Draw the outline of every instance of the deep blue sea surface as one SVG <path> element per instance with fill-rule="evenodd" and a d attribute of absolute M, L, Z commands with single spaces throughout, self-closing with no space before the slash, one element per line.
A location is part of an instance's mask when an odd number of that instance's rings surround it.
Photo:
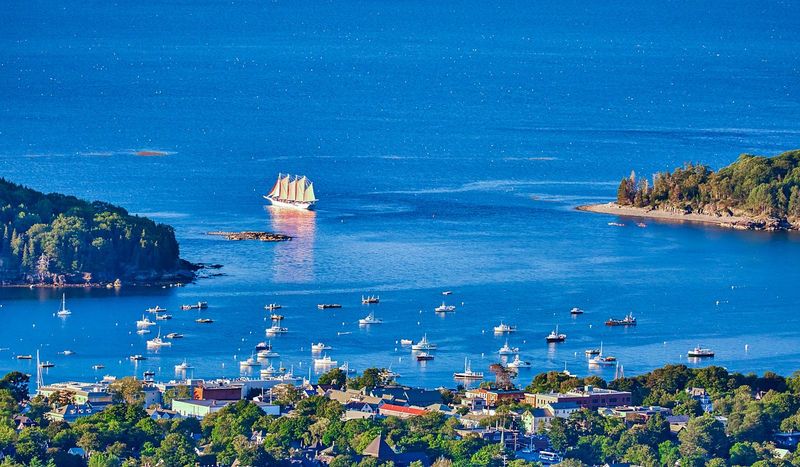
<path fill-rule="evenodd" d="M 608 226 L 614 217 L 573 211 L 578 204 L 611 200 L 621 177 L 633 170 L 645 176 L 695 160 L 722 167 L 744 152 L 771 155 L 800 146 L 800 5 L 794 2 L 737 1 L 724 4 L 691 1 L 594 3 L 565 1 L 509 2 L 346 1 L 329 2 L 187 1 L 165 2 L 17 2 L 0 13 L 0 175 L 37 189 L 109 201 L 174 226 L 186 260 L 224 264 L 224 275 L 182 288 L 109 291 L 66 290 L 71 318 L 55 318 L 61 291 L 0 290 L 0 370 L 35 371 L 35 365 L 13 357 L 37 352 L 57 365 L 44 376 L 49 381 L 157 371 L 160 379 L 174 378 L 173 365 L 187 359 L 196 377 L 235 376 L 268 325 L 265 303 L 280 302 L 290 333 L 272 340 L 284 366 L 308 375 L 311 341 L 331 344 L 330 357 L 356 368 L 390 366 L 408 384 L 453 386 L 452 374 L 470 357 L 474 369 L 486 370 L 506 338 L 491 335 L 500 320 L 520 327 L 509 339 L 534 366 L 519 377 L 523 383 L 535 372 L 554 369 L 612 377 L 614 370 L 589 370 L 582 350 L 601 345 L 620 360 L 628 376 L 669 363 L 686 362 L 685 352 L 699 343 L 718 351 L 713 363 L 744 372 L 800 370 L 800 236 L 731 231 L 701 226 L 648 222 L 647 228 Z M 266 209 L 263 197 L 279 172 L 303 173 L 313 180 L 320 201 L 317 212 L 303 215 Z M 134 324 L 145 308 L 159 304 L 175 316 L 161 330 L 187 336 L 157 353 L 147 352 Z M 297 236 L 288 243 L 230 242 L 204 234 L 209 230 L 270 229 Z M 398 342 L 402 337 L 417 340 L 424 334 L 439 346 L 435 360 L 420 366 Z M 631 311 L 640 319 L 637 328 L 606 328 L 602 321 Z M 569 336 L 564 344 L 547 346 L 543 337 L 556 326 Z M 178 311 L 180 303 L 208 300 L 208 311 Z M 370 310 L 385 322 L 365 329 L 356 324 Z M 459 309 L 443 318 L 432 311 L 445 298 Z M 380 294 L 380 305 L 361 306 L 361 294 Z M 321 302 L 341 302 L 341 310 L 316 310 Z M 137 157 L 140 150 L 164 151 L 165 157 Z M 134 367 L 127 356 L 142 353 L 150 358 Z M 570 318 L 573 305 L 587 310 L 582 317 Z M 195 324 L 198 316 L 214 318 L 212 325 Z"/>

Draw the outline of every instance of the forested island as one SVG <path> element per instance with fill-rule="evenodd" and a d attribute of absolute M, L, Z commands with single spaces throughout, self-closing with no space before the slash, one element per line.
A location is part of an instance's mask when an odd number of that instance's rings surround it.
<path fill-rule="evenodd" d="M 647 178 L 637 179 L 634 173 L 622 180 L 618 186 L 616 203 L 601 205 L 582 206 L 578 209 L 598 212 L 647 217 L 680 219 L 714 223 L 735 228 L 758 230 L 800 230 L 800 150 L 792 150 L 773 157 L 743 154 L 733 163 L 715 172 L 706 165 L 688 164 L 671 172 L 657 173 L 651 184 Z"/>
<path fill-rule="evenodd" d="M 144 285 L 172 282 L 184 282 L 192 280 L 197 266 L 179 258 L 179 246 L 172 227 L 157 223 L 150 219 L 129 214 L 124 208 L 100 201 L 89 202 L 75 197 L 55 193 L 45 194 L 0 178 L 0 281 L 5 286 L 26 284 L 53 285 L 85 284 L 94 285 L 119 281 Z"/>

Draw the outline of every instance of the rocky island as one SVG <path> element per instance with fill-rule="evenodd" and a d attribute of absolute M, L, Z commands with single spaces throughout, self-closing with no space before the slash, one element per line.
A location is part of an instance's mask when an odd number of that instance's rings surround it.
<path fill-rule="evenodd" d="M 800 150 L 792 150 L 773 157 L 768 157 L 743 154 L 732 164 L 715 172 L 705 165 L 688 164 L 671 172 L 656 174 L 651 185 L 647 179 L 637 179 L 634 173 L 622 180 L 618 188 L 616 202 L 579 206 L 579 210 L 625 216 L 680 221 L 709 223 L 730 228 L 751 230 L 778 231 L 800 230 Z"/>
<path fill-rule="evenodd" d="M 100 201 L 89 202 L 75 197 L 55 193 L 45 194 L 0 178 L 0 280 L 3 286 L 35 285 L 42 286 L 62 286 L 75 285 L 98 286 L 120 282 L 126 285 L 156 285 L 188 282 L 194 279 L 198 266 L 181 259 L 173 228 L 144 217 L 129 214 L 125 209 Z"/>
<path fill-rule="evenodd" d="M 244 240 L 256 240 L 264 242 L 279 242 L 291 240 L 293 238 L 287 235 L 269 232 L 255 231 L 229 232 L 223 231 L 213 231 L 208 233 L 208 235 L 221 236 L 229 240 L 239 241 Z"/>

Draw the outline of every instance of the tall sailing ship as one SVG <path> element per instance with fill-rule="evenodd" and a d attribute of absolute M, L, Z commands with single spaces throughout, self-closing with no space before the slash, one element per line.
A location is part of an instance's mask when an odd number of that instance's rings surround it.
<path fill-rule="evenodd" d="M 275 206 L 306 210 L 312 209 L 317 200 L 315 197 L 313 183 L 308 180 L 305 176 L 295 176 L 279 174 L 276 182 L 269 194 L 263 197 L 268 200 Z"/>

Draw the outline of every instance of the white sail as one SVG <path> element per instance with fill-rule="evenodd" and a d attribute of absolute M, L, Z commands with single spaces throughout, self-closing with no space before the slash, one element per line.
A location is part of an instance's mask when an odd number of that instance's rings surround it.
<path fill-rule="evenodd" d="M 286 199 L 288 194 L 289 182 L 289 177 L 288 175 L 282 179 L 280 183 L 280 192 L 278 198 L 281 199 Z"/>
<path fill-rule="evenodd" d="M 271 190 L 268 196 L 271 197 L 278 197 L 280 192 L 281 177 L 280 173 L 275 184 Z"/>
<path fill-rule="evenodd" d="M 287 199 L 291 201 L 296 201 L 296 194 L 297 180 L 294 180 L 289 183 L 288 188 L 288 194 L 286 198 Z"/>
<path fill-rule="evenodd" d="M 304 176 L 297 180 L 296 191 L 296 201 L 300 202 L 304 201 L 304 196 L 307 184 L 307 180 L 305 176 Z"/>
<path fill-rule="evenodd" d="M 309 183 L 304 195 L 303 201 L 307 202 L 311 202 L 316 201 L 316 200 L 314 192 L 313 183 Z"/>

